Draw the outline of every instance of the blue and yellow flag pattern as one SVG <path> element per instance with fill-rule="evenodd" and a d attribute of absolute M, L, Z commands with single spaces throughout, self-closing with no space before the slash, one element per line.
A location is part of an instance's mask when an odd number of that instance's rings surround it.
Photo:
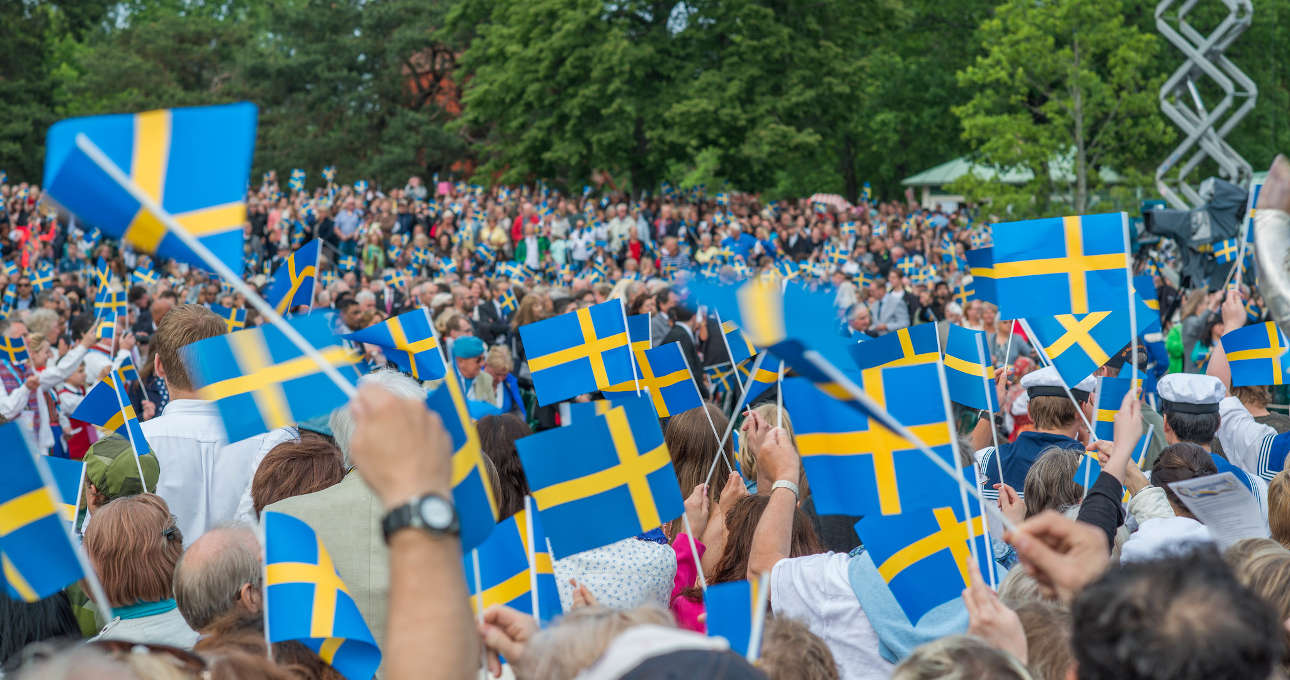
<path fill-rule="evenodd" d="M 653 349 L 645 350 L 638 355 L 639 384 L 642 391 L 647 391 L 659 418 L 665 418 L 702 405 L 702 398 L 690 372 L 679 343 L 672 342 Z M 613 400 L 624 394 L 636 395 L 636 381 L 631 381 L 602 390 L 606 397 Z"/>
<path fill-rule="evenodd" d="M 125 190 L 119 186 L 76 146 L 75 138 L 82 133 L 98 146 L 132 181 L 233 271 L 242 271 L 244 206 L 255 136 L 257 109 L 252 103 L 158 110 L 140 113 L 67 119 L 52 126 L 47 136 L 44 184 L 47 193 L 78 217 L 138 250 L 207 268 L 206 264 Z"/>
<path fill-rule="evenodd" d="M 284 513 L 265 511 L 263 515 L 265 562 L 265 620 L 269 642 L 293 640 L 303 643 L 334 669 L 349 680 L 369 680 L 380 665 L 381 653 L 353 598 L 338 573 L 328 552 L 312 528 L 301 520 Z"/>
<path fill-rule="evenodd" d="M 983 357 L 985 332 L 950 324 L 944 358 L 946 382 L 950 400 L 971 408 L 998 411 L 998 402 L 993 368 L 988 352 Z"/>
<path fill-rule="evenodd" d="M 1068 387 L 1076 385 L 1106 363 L 1132 340 L 1128 313 L 1124 311 L 1101 311 L 1080 315 L 1065 314 L 1054 317 L 1034 317 L 1026 319 L 1036 342 L 1042 347 Z"/>
<path fill-rule="evenodd" d="M 65 524 L 66 520 L 62 510 L 63 502 L 57 490 L 46 486 L 38 468 L 43 462 L 32 453 L 17 423 L 10 422 L 0 426 L 0 449 L 6 452 L 5 473 L 0 476 L 0 574 L 7 596 L 29 602 L 38 601 L 81 579 L 84 574 L 78 561 Z"/>
<path fill-rule="evenodd" d="M 938 606 L 961 597 L 963 590 L 971 584 L 970 571 L 974 553 L 980 573 L 987 575 L 993 558 L 980 505 L 972 496 L 967 499 L 970 516 L 964 517 L 964 507 L 956 495 L 936 497 L 937 505 L 892 516 L 869 515 L 856 524 L 856 530 L 878 571 L 911 624 L 917 624 L 924 615 Z"/>
<path fill-rule="evenodd" d="M 299 306 L 312 306 L 318 263 L 320 243 L 319 239 L 314 239 L 292 253 L 274 274 L 273 278 L 265 294 L 265 299 L 281 316 Z"/>
<path fill-rule="evenodd" d="M 1009 319 L 1070 314 L 1079 315 L 1127 308 L 1129 301 L 1127 269 L 1128 264 L 1127 217 L 1123 212 L 1091 215 L 1060 217 L 995 224 L 992 229 L 992 256 L 1000 318 Z"/>
<path fill-rule="evenodd" d="M 74 524 L 81 495 L 80 493 L 85 465 L 84 461 L 50 456 L 46 456 L 42 458 L 46 464 L 54 480 L 60 501 L 59 508 L 69 526 Z"/>
<path fill-rule="evenodd" d="M 703 596 L 707 615 L 706 622 L 708 635 L 725 638 L 729 644 L 731 650 L 743 656 L 747 656 L 758 600 L 758 579 L 726 582 L 710 585 Z"/>
<path fill-rule="evenodd" d="M 439 415 L 452 443 L 452 468 L 453 500 L 460 520 L 460 535 L 463 551 L 468 551 L 483 541 L 493 529 L 498 519 L 497 502 L 482 451 L 479 435 L 458 381 L 449 378 L 427 396 L 426 406 Z"/>
<path fill-rule="evenodd" d="M 137 455 L 147 455 L 151 450 L 144 436 L 131 401 L 125 391 L 120 372 L 113 371 L 92 387 L 69 417 L 100 427 L 105 430 L 117 433 L 131 441 Z"/>
<path fill-rule="evenodd" d="M 398 366 L 400 370 L 419 380 L 433 380 L 442 378 L 446 373 L 444 358 L 427 311 L 423 309 L 416 309 L 361 330 L 342 336 L 348 340 L 373 344 L 382 348 L 385 358 Z"/>
<path fill-rule="evenodd" d="M 472 555 L 466 554 L 463 559 L 468 593 L 472 607 L 476 607 L 476 614 L 494 605 L 505 605 L 546 622 L 563 613 L 551 558 L 539 517 L 523 509 L 497 524 L 487 539 L 476 548 L 480 572 L 480 585 L 475 583 Z M 534 598 L 532 588 L 534 568 L 536 572 L 538 613 L 533 611 Z M 527 523 L 532 520 L 533 544 L 528 541 L 529 533 Z M 532 549 L 533 564 L 528 560 Z"/>
<path fill-rule="evenodd" d="M 616 405 L 607 399 L 600 399 L 585 402 L 565 402 L 560 404 L 561 424 L 565 426 L 578 422 L 583 422 L 595 416 L 603 416 Z"/>
<path fill-rule="evenodd" d="M 246 308 L 230 308 L 215 304 L 210 304 L 211 311 L 224 320 L 229 333 L 245 328 L 247 312 Z"/>
<path fill-rule="evenodd" d="M 951 492 L 958 485 L 911 443 L 845 402 L 825 395 L 804 379 L 794 378 L 783 381 L 785 402 L 793 421 L 795 437 L 817 509 L 822 514 L 868 515 L 901 513 L 911 508 L 924 507 L 931 491 Z M 942 398 L 927 398 L 928 385 L 939 385 L 936 364 L 868 369 L 862 372 L 865 393 L 890 415 L 946 461 L 952 461 L 951 433 Z"/>
<path fill-rule="evenodd" d="M 968 272 L 972 277 L 972 286 L 973 294 L 971 299 L 993 302 L 997 300 L 996 282 L 994 274 L 993 253 L 991 246 L 966 251 L 965 255 L 968 265 Z"/>
<path fill-rule="evenodd" d="M 516 443 L 530 488 L 556 559 L 628 538 L 659 527 L 684 513 L 683 500 L 671 460 L 653 409 L 643 398 L 626 400 L 604 415 L 519 439 Z"/>
<path fill-rule="evenodd" d="M 1 359 L 16 367 L 24 364 L 29 360 L 29 355 L 24 338 L 3 336 L 0 340 L 0 358 Z"/>
<path fill-rule="evenodd" d="M 1099 440 L 1112 441 L 1114 437 L 1114 417 L 1119 410 L 1123 399 L 1131 387 L 1132 378 L 1125 378 L 1102 376 L 1097 379 L 1095 398 L 1096 411 L 1094 421 L 1094 433 Z M 1142 379 L 1138 378 L 1138 386 L 1141 387 Z"/>
<path fill-rule="evenodd" d="M 872 340 L 850 346 L 849 350 L 859 369 L 913 365 L 937 361 L 940 357 L 939 341 L 935 324 L 920 324 L 914 326 L 895 330 Z"/>
<path fill-rule="evenodd" d="M 1135 292 L 1135 301 L 1137 305 L 1137 324 L 1139 336 L 1154 332 L 1160 332 L 1162 328 L 1159 307 L 1158 295 L 1152 275 L 1144 275 L 1134 276 L 1132 282 Z"/>
<path fill-rule="evenodd" d="M 1232 386 L 1286 385 L 1287 372 L 1290 368 L 1290 357 L 1285 356 L 1290 347 L 1290 342 L 1273 321 L 1260 324 L 1246 326 L 1222 335 L 1221 342 L 1230 365 Z"/>
<path fill-rule="evenodd" d="M 348 398 L 322 371 L 314 361 L 306 356 L 275 327 L 267 325 L 198 341 L 182 349 L 183 358 L 201 398 L 217 404 L 229 442 L 234 442 L 326 413 L 347 402 Z M 341 344 L 331 332 L 327 318 L 321 314 L 291 318 L 287 320 L 342 376 L 357 382 L 359 355 Z"/>
<path fill-rule="evenodd" d="M 519 327 L 519 331 L 540 405 L 545 405 L 626 382 L 635 380 L 626 322 L 621 300 L 615 299 Z"/>
<path fill-rule="evenodd" d="M 722 321 L 721 327 L 732 363 L 737 364 L 754 356 L 756 351 L 751 342 L 738 326 L 732 321 Z"/>

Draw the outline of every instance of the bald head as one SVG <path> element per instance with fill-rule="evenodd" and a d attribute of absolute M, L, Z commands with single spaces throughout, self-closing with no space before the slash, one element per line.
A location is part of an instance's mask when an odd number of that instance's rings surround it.
<path fill-rule="evenodd" d="M 262 565 L 260 544 L 253 529 L 242 525 L 215 528 L 202 535 L 186 550 L 176 565 L 173 582 L 173 589 L 177 605 L 184 619 L 193 630 L 199 631 L 237 607 L 253 614 L 260 613 L 260 595 L 262 579 Z"/>

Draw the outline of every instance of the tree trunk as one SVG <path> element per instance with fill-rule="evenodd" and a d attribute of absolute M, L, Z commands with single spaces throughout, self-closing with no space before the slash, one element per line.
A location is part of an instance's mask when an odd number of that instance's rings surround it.
<path fill-rule="evenodd" d="M 1088 182 L 1087 154 L 1082 105 L 1082 91 L 1079 84 L 1080 60 L 1080 47 L 1078 39 L 1073 42 L 1073 84 L 1071 88 L 1072 98 L 1072 119 L 1075 149 L 1074 154 L 1075 193 L 1074 210 L 1076 214 L 1081 215 L 1086 214 L 1088 198 L 1087 194 Z"/>

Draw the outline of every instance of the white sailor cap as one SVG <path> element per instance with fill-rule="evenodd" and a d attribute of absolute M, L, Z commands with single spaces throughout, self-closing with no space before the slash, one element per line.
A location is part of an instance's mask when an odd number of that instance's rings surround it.
<path fill-rule="evenodd" d="M 1011 406 L 1010 413 L 1014 416 L 1022 416 L 1028 414 L 1029 395 L 1027 393 L 1023 392 L 1015 398 Z"/>
<path fill-rule="evenodd" d="M 1162 411 L 1173 411 L 1181 413 L 1216 413 L 1219 409 L 1219 404 L 1226 392 L 1224 385 L 1218 378 L 1208 375 L 1196 374 L 1174 373 L 1162 377 L 1157 384 L 1157 392 L 1162 401 Z"/>
<path fill-rule="evenodd" d="M 1030 398 L 1045 396 L 1068 397 L 1061 376 L 1054 366 L 1047 366 L 1031 372 L 1022 377 L 1021 383 Z M 1089 376 L 1080 381 L 1077 385 L 1070 388 L 1071 395 L 1079 402 L 1084 402 L 1095 389 L 1097 383 L 1093 377 Z"/>

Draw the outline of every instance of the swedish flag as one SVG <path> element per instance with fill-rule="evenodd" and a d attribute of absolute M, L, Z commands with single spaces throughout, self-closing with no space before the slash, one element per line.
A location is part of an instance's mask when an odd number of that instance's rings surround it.
<path fill-rule="evenodd" d="M 463 558 L 467 587 L 471 603 L 478 613 L 494 605 L 505 605 L 546 622 L 563 612 L 553 568 L 553 561 L 546 545 L 546 537 L 537 514 L 521 510 L 499 523 L 485 541 L 476 548 L 480 572 L 480 584 L 475 583 L 472 558 L 469 554 Z M 534 571 L 536 575 L 538 612 L 533 611 L 534 598 L 533 593 Z M 530 520 L 532 524 L 532 543 L 528 541 Z M 530 564 L 530 549 L 534 560 Z"/>
<path fill-rule="evenodd" d="M 749 359 L 736 366 L 736 379 L 740 385 L 747 385 L 747 388 L 733 412 L 736 413 L 743 409 L 745 405 L 752 403 L 771 386 L 777 384 L 779 375 L 778 368 L 772 370 L 762 367 L 758 367 L 755 375 L 751 374 L 752 367 L 755 363 L 755 359 Z M 763 366 L 767 362 L 763 361 Z"/>
<path fill-rule="evenodd" d="M 137 269 L 131 272 L 132 283 L 136 285 L 148 286 L 156 284 L 158 280 L 158 275 L 156 271 L 149 269 Z"/>
<path fill-rule="evenodd" d="M 97 338 L 101 340 L 114 338 L 116 323 L 116 312 L 112 310 L 108 310 L 101 313 L 98 320 L 97 329 Z"/>
<path fill-rule="evenodd" d="M 299 306 L 312 306 L 319 254 L 319 240 L 315 238 L 290 255 L 274 274 L 273 278 L 265 294 L 265 299 L 281 315 Z"/>
<path fill-rule="evenodd" d="M 381 654 L 357 606 L 340 577 L 325 547 L 309 524 L 286 514 L 266 510 L 263 514 L 265 553 L 265 622 L 270 642 L 296 640 L 306 645 L 335 670 L 350 680 L 369 680 L 380 666 Z"/>
<path fill-rule="evenodd" d="M 448 379 L 427 396 L 426 405 L 439 415 L 450 437 L 453 449 L 452 462 L 453 501 L 460 519 L 460 533 L 463 551 L 468 551 L 484 540 L 497 522 L 497 504 L 483 455 L 476 426 L 469 413 L 465 398 L 457 381 Z"/>
<path fill-rule="evenodd" d="M 1265 322 L 1261 324 L 1246 326 L 1222 335 L 1221 342 L 1230 365 L 1232 386 L 1282 385 L 1286 383 L 1287 371 L 1290 367 L 1290 359 L 1285 356 L 1290 343 L 1274 322 Z"/>
<path fill-rule="evenodd" d="M 783 381 L 785 403 L 792 417 L 796 440 L 817 508 L 821 514 L 897 514 L 910 508 L 925 507 L 929 491 L 938 490 L 956 494 L 957 483 L 932 462 L 911 442 L 897 435 L 848 402 L 824 394 L 804 378 L 793 378 Z M 941 398 L 927 398 L 926 387 L 939 384 L 936 364 L 919 365 L 868 369 L 862 372 L 865 393 L 943 459 L 952 463 L 951 432 Z"/>
<path fill-rule="evenodd" d="M 335 271 L 329 269 L 321 272 L 316 277 L 317 281 L 325 288 L 329 286 L 337 280 L 337 276 Z"/>
<path fill-rule="evenodd" d="M 337 266 L 340 271 L 349 272 L 356 270 L 358 265 L 358 259 L 353 255 L 343 255 L 337 261 Z"/>
<path fill-rule="evenodd" d="M 229 333 L 245 328 L 247 311 L 243 308 L 229 308 L 214 304 L 210 304 L 211 311 L 222 318 L 225 322 Z"/>
<path fill-rule="evenodd" d="M 324 166 L 322 170 L 322 178 L 329 184 L 333 183 L 335 179 L 335 167 L 330 165 L 328 166 Z"/>
<path fill-rule="evenodd" d="M 669 454 L 653 410 L 644 399 L 633 399 L 611 409 L 607 414 L 519 439 L 516 443 L 530 488 L 556 559 L 625 539 L 656 528 L 684 513 L 683 500 Z M 580 451 L 578 456 L 567 455 L 571 451 Z"/>
<path fill-rule="evenodd" d="M 703 596 L 707 615 L 706 622 L 708 635 L 726 638 L 731 650 L 741 655 L 747 655 L 750 642 L 753 622 L 758 604 L 759 584 L 757 579 L 726 582 L 710 585 Z"/>
<path fill-rule="evenodd" d="M 117 372 L 113 372 L 93 386 L 69 417 L 98 426 L 105 430 L 118 433 L 131 442 L 137 455 L 145 455 L 152 451 L 142 432 L 136 413 Z"/>
<path fill-rule="evenodd" d="M 984 350 L 985 332 L 950 324 L 944 358 L 946 382 L 949 398 L 955 402 L 971 408 L 998 411 L 998 406 L 994 373 L 988 353 L 981 357 Z"/>
<path fill-rule="evenodd" d="M 28 361 L 29 357 L 24 338 L 4 336 L 0 338 L 0 352 L 4 353 L 0 358 L 6 361 L 13 366 L 19 366 L 24 364 Z"/>
<path fill-rule="evenodd" d="M 81 460 L 75 460 L 50 456 L 44 456 L 43 460 L 46 464 L 53 478 L 60 499 L 59 508 L 64 518 L 70 525 L 74 525 L 81 494 L 82 483 L 85 463 Z"/>
<path fill-rule="evenodd" d="M 1011 319 L 1042 315 L 1082 314 L 1127 308 L 1129 297 L 1126 269 L 1128 265 L 1127 217 L 1123 212 L 1053 218 L 995 224 L 992 229 L 993 241 L 992 251 L 1000 318 Z"/>
<path fill-rule="evenodd" d="M 263 326 L 201 340 L 183 348 L 183 358 L 202 399 L 216 402 L 226 430 L 228 441 L 237 441 L 325 413 L 347 402 L 348 398 L 324 373 L 274 326 Z M 344 376 L 357 382 L 360 356 L 342 345 L 331 333 L 327 319 L 321 315 L 309 315 L 286 320 Z"/>
<path fill-rule="evenodd" d="M 541 405 L 545 405 L 635 379 L 625 317 L 621 300 L 616 299 L 519 327 L 520 336 L 528 357 L 527 361 Z"/>
<path fill-rule="evenodd" d="M 108 312 L 125 311 L 127 304 L 125 291 L 112 291 L 105 287 L 101 287 L 95 297 L 95 306 L 96 312 L 106 311 Z"/>
<path fill-rule="evenodd" d="M 1094 422 L 1094 429 L 1096 437 L 1101 440 L 1112 441 L 1114 437 L 1114 416 L 1119 410 L 1123 399 L 1130 389 L 1132 382 L 1131 378 L 1122 378 L 1103 376 L 1098 378 L 1095 396 L 1096 411 Z M 1141 387 L 1142 380 L 1140 377 L 1137 385 Z"/>
<path fill-rule="evenodd" d="M 997 295 L 992 250 L 989 246 L 966 251 L 965 255 L 968 265 L 968 272 L 972 277 L 972 286 L 974 290 L 974 295 L 972 299 L 976 299 L 988 302 L 997 302 Z"/>
<path fill-rule="evenodd" d="M 908 255 L 899 259 L 895 264 L 896 268 L 900 270 L 905 276 L 911 276 L 920 268 L 913 256 L 908 256 Z"/>
<path fill-rule="evenodd" d="M 1134 277 L 1132 281 L 1135 292 L 1135 301 L 1138 305 L 1138 316 L 1137 323 L 1139 336 L 1154 332 L 1160 332 L 1162 328 L 1159 307 L 1158 294 L 1154 282 L 1153 276 L 1144 274 Z"/>
<path fill-rule="evenodd" d="M 849 350 L 859 369 L 911 365 L 937 361 L 940 357 L 939 340 L 935 324 L 920 324 L 912 327 L 899 329 L 869 341 L 849 346 Z"/>
<path fill-rule="evenodd" d="M 386 272 L 383 276 L 384 283 L 389 286 L 397 288 L 405 288 L 408 282 L 408 276 L 401 270 L 397 269 L 393 269 Z"/>
<path fill-rule="evenodd" d="M 518 310 L 518 303 L 512 290 L 508 288 L 502 292 L 502 293 L 497 299 L 498 304 L 504 318 L 508 318 Z"/>
<path fill-rule="evenodd" d="M 560 404 L 561 425 L 567 426 L 576 422 L 584 422 L 592 417 L 606 414 L 614 407 L 614 403 L 605 399 L 601 399 L 584 402 L 564 402 Z"/>
<path fill-rule="evenodd" d="M 397 316 L 386 321 L 342 337 L 357 342 L 369 343 L 383 348 L 386 359 L 396 364 L 402 370 L 418 380 L 434 380 L 444 377 L 446 370 L 439 344 L 426 310 L 418 309 Z"/>
<path fill-rule="evenodd" d="M 1219 263 L 1224 264 L 1233 262 L 1237 259 L 1240 248 L 1240 240 L 1238 236 L 1213 243 L 1213 253 L 1215 260 Z"/>
<path fill-rule="evenodd" d="M 84 134 L 148 195 L 235 272 L 240 270 L 242 259 L 242 227 L 245 217 L 244 201 L 254 144 L 257 111 L 252 103 L 149 111 L 145 113 L 68 119 L 51 126 L 46 140 L 45 191 L 72 213 L 137 249 L 204 267 L 204 262 L 76 147 L 75 138 Z"/>
<path fill-rule="evenodd" d="M 54 272 L 52 265 L 46 262 L 42 262 L 37 268 L 36 272 L 31 278 L 31 282 L 34 292 L 38 293 L 51 287 L 53 282 Z"/>
<path fill-rule="evenodd" d="M 113 366 L 113 370 L 120 384 L 125 386 L 134 381 L 138 381 L 140 377 L 132 359 L 128 354 Z"/>
<path fill-rule="evenodd" d="M 1054 317 L 1041 317 L 1025 319 L 1034 338 L 1057 369 L 1063 380 L 1069 386 L 1075 385 L 1105 364 L 1132 340 L 1128 313 L 1124 311 L 1111 312 L 1102 311 L 1081 315 L 1061 315 Z"/>
<path fill-rule="evenodd" d="M 672 342 L 653 349 L 645 350 L 638 355 L 639 383 L 641 389 L 647 389 L 658 417 L 665 418 L 702 405 L 702 398 L 684 357 L 679 342 Z M 628 381 L 617 385 L 605 388 L 601 391 L 611 400 L 616 400 L 620 395 L 629 394 L 635 399 L 637 381 Z"/>
<path fill-rule="evenodd" d="M 974 553 L 981 573 L 986 574 L 993 559 L 979 502 L 974 498 L 968 497 L 969 516 L 964 517 L 964 509 L 957 495 L 932 497 L 938 504 L 933 507 L 908 511 L 896 516 L 869 515 L 856 524 L 856 530 L 880 575 L 886 582 L 893 596 L 911 623 L 917 624 L 927 612 L 942 604 L 957 599 L 971 582 L 970 567 Z"/>
<path fill-rule="evenodd" d="M 704 371 L 709 383 L 714 386 L 714 391 L 718 393 L 728 393 L 734 390 L 735 374 L 731 364 L 727 362 L 723 363 L 704 367 Z"/>
<path fill-rule="evenodd" d="M 434 259 L 432 254 L 429 248 L 421 247 L 416 247 L 412 253 L 412 261 L 414 265 L 421 266 L 430 265 Z"/>
<path fill-rule="evenodd" d="M 46 485 L 38 467 L 42 462 L 33 455 L 17 424 L 12 422 L 0 426 L 0 450 L 6 451 L 5 472 L 0 477 L 0 569 L 7 596 L 35 602 L 84 577 L 66 528 L 62 508 L 63 502 L 57 490 Z"/>

